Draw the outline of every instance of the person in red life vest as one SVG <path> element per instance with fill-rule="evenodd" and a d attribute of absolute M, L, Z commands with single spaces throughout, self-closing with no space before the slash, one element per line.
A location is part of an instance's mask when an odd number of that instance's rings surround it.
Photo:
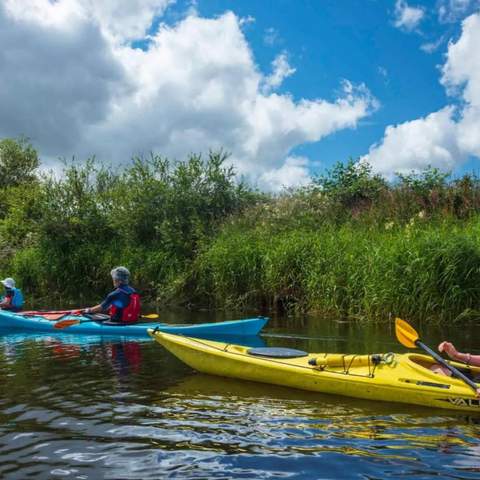
<path fill-rule="evenodd" d="M 24 299 L 21 290 L 15 287 L 15 282 L 13 278 L 7 278 L 0 281 L 0 282 L 5 288 L 5 294 L 0 300 L 0 309 L 16 312 L 20 311 L 24 303 Z"/>
<path fill-rule="evenodd" d="M 129 284 L 130 274 L 129 270 L 122 266 L 114 268 L 111 272 L 113 283 L 115 289 L 107 295 L 103 302 L 93 307 L 84 309 L 82 312 L 86 314 L 101 313 L 107 312 L 111 320 L 107 320 L 106 324 L 131 324 L 138 321 L 140 312 L 140 296 Z"/>

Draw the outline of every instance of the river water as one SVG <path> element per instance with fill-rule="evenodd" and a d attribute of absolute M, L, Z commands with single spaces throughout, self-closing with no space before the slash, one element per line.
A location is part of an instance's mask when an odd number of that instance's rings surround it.
<path fill-rule="evenodd" d="M 405 405 L 366 401 L 304 392 L 278 387 L 201 375 L 188 368 L 152 341 L 109 337 L 76 337 L 65 333 L 54 336 L 0 333 L 0 479 L 146 479 L 171 478 L 220 479 L 233 478 L 340 479 L 440 479 L 480 479 L 480 417 Z M 405 350 L 396 342 L 391 325 L 365 325 L 342 323 L 313 316 L 302 318 L 273 318 L 258 343 L 317 351 L 368 353 Z M 424 342 L 433 346 L 444 338 L 455 339 L 459 347 L 474 351 L 479 348 L 478 327 L 422 328 Z M 211 320 L 215 315 L 163 311 L 161 320 L 197 322 Z"/>

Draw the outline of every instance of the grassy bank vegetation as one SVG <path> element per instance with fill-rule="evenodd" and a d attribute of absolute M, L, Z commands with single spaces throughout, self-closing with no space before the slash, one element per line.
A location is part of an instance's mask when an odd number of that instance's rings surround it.
<path fill-rule="evenodd" d="M 62 176 L 37 174 L 38 158 L 34 148 L 25 141 L 7 139 L 0 142 L 0 274 L 14 276 L 30 297 L 54 299 L 76 304 L 103 294 L 111 285 L 107 274 L 113 265 L 124 264 L 133 271 L 136 286 L 154 301 L 217 308 L 260 308 L 318 312 L 341 317 L 383 320 L 394 314 L 417 320 L 464 320 L 480 315 L 480 180 L 470 174 L 454 180 L 447 174 L 431 168 L 419 174 L 400 175 L 391 183 L 372 173 L 368 164 L 340 163 L 309 186 L 275 195 L 265 194 L 235 180 L 235 172 L 226 165 L 224 152 L 211 152 L 207 158 L 193 155 L 182 163 L 155 156 L 135 160 L 118 173 L 91 160 L 83 165 L 67 165 Z"/>

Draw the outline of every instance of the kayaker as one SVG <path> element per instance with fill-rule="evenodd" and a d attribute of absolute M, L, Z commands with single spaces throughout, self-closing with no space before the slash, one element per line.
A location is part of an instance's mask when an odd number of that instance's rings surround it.
<path fill-rule="evenodd" d="M 15 283 L 14 279 L 9 277 L 1 281 L 5 288 L 5 293 L 4 297 L 0 301 L 0 309 L 16 312 L 20 311 L 24 303 L 24 298 L 21 290 L 15 287 Z"/>
<path fill-rule="evenodd" d="M 115 289 L 107 295 L 103 302 L 93 307 L 84 309 L 83 313 L 88 314 L 106 312 L 110 315 L 110 319 L 102 323 L 107 324 L 131 324 L 137 322 L 140 314 L 140 296 L 129 284 L 130 274 L 129 270 L 122 266 L 114 268 L 111 272 L 113 283 Z"/>
<path fill-rule="evenodd" d="M 438 347 L 439 352 L 445 352 L 452 360 L 459 361 L 465 363 L 470 366 L 480 366 L 480 355 L 472 355 L 469 353 L 464 353 L 458 352 L 453 344 L 444 340 Z"/>

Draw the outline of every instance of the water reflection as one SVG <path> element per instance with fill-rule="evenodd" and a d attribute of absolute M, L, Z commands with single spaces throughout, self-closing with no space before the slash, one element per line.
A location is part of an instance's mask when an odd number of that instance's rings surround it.
<path fill-rule="evenodd" d="M 0 337 L 0 478 L 107 478 L 111 479 L 144 478 L 356 478 L 478 478 L 480 459 L 478 418 L 446 411 L 352 399 L 197 374 L 150 340 L 121 338 L 11 334 Z M 314 351 L 354 351 L 360 353 L 375 351 L 395 350 L 391 334 L 388 328 L 353 326 L 304 321 L 297 324 L 291 320 L 283 324 L 274 321 L 267 337 L 254 339 L 255 345 L 286 346 Z M 433 342 L 446 333 L 432 329 L 426 334 L 426 341 Z"/>

